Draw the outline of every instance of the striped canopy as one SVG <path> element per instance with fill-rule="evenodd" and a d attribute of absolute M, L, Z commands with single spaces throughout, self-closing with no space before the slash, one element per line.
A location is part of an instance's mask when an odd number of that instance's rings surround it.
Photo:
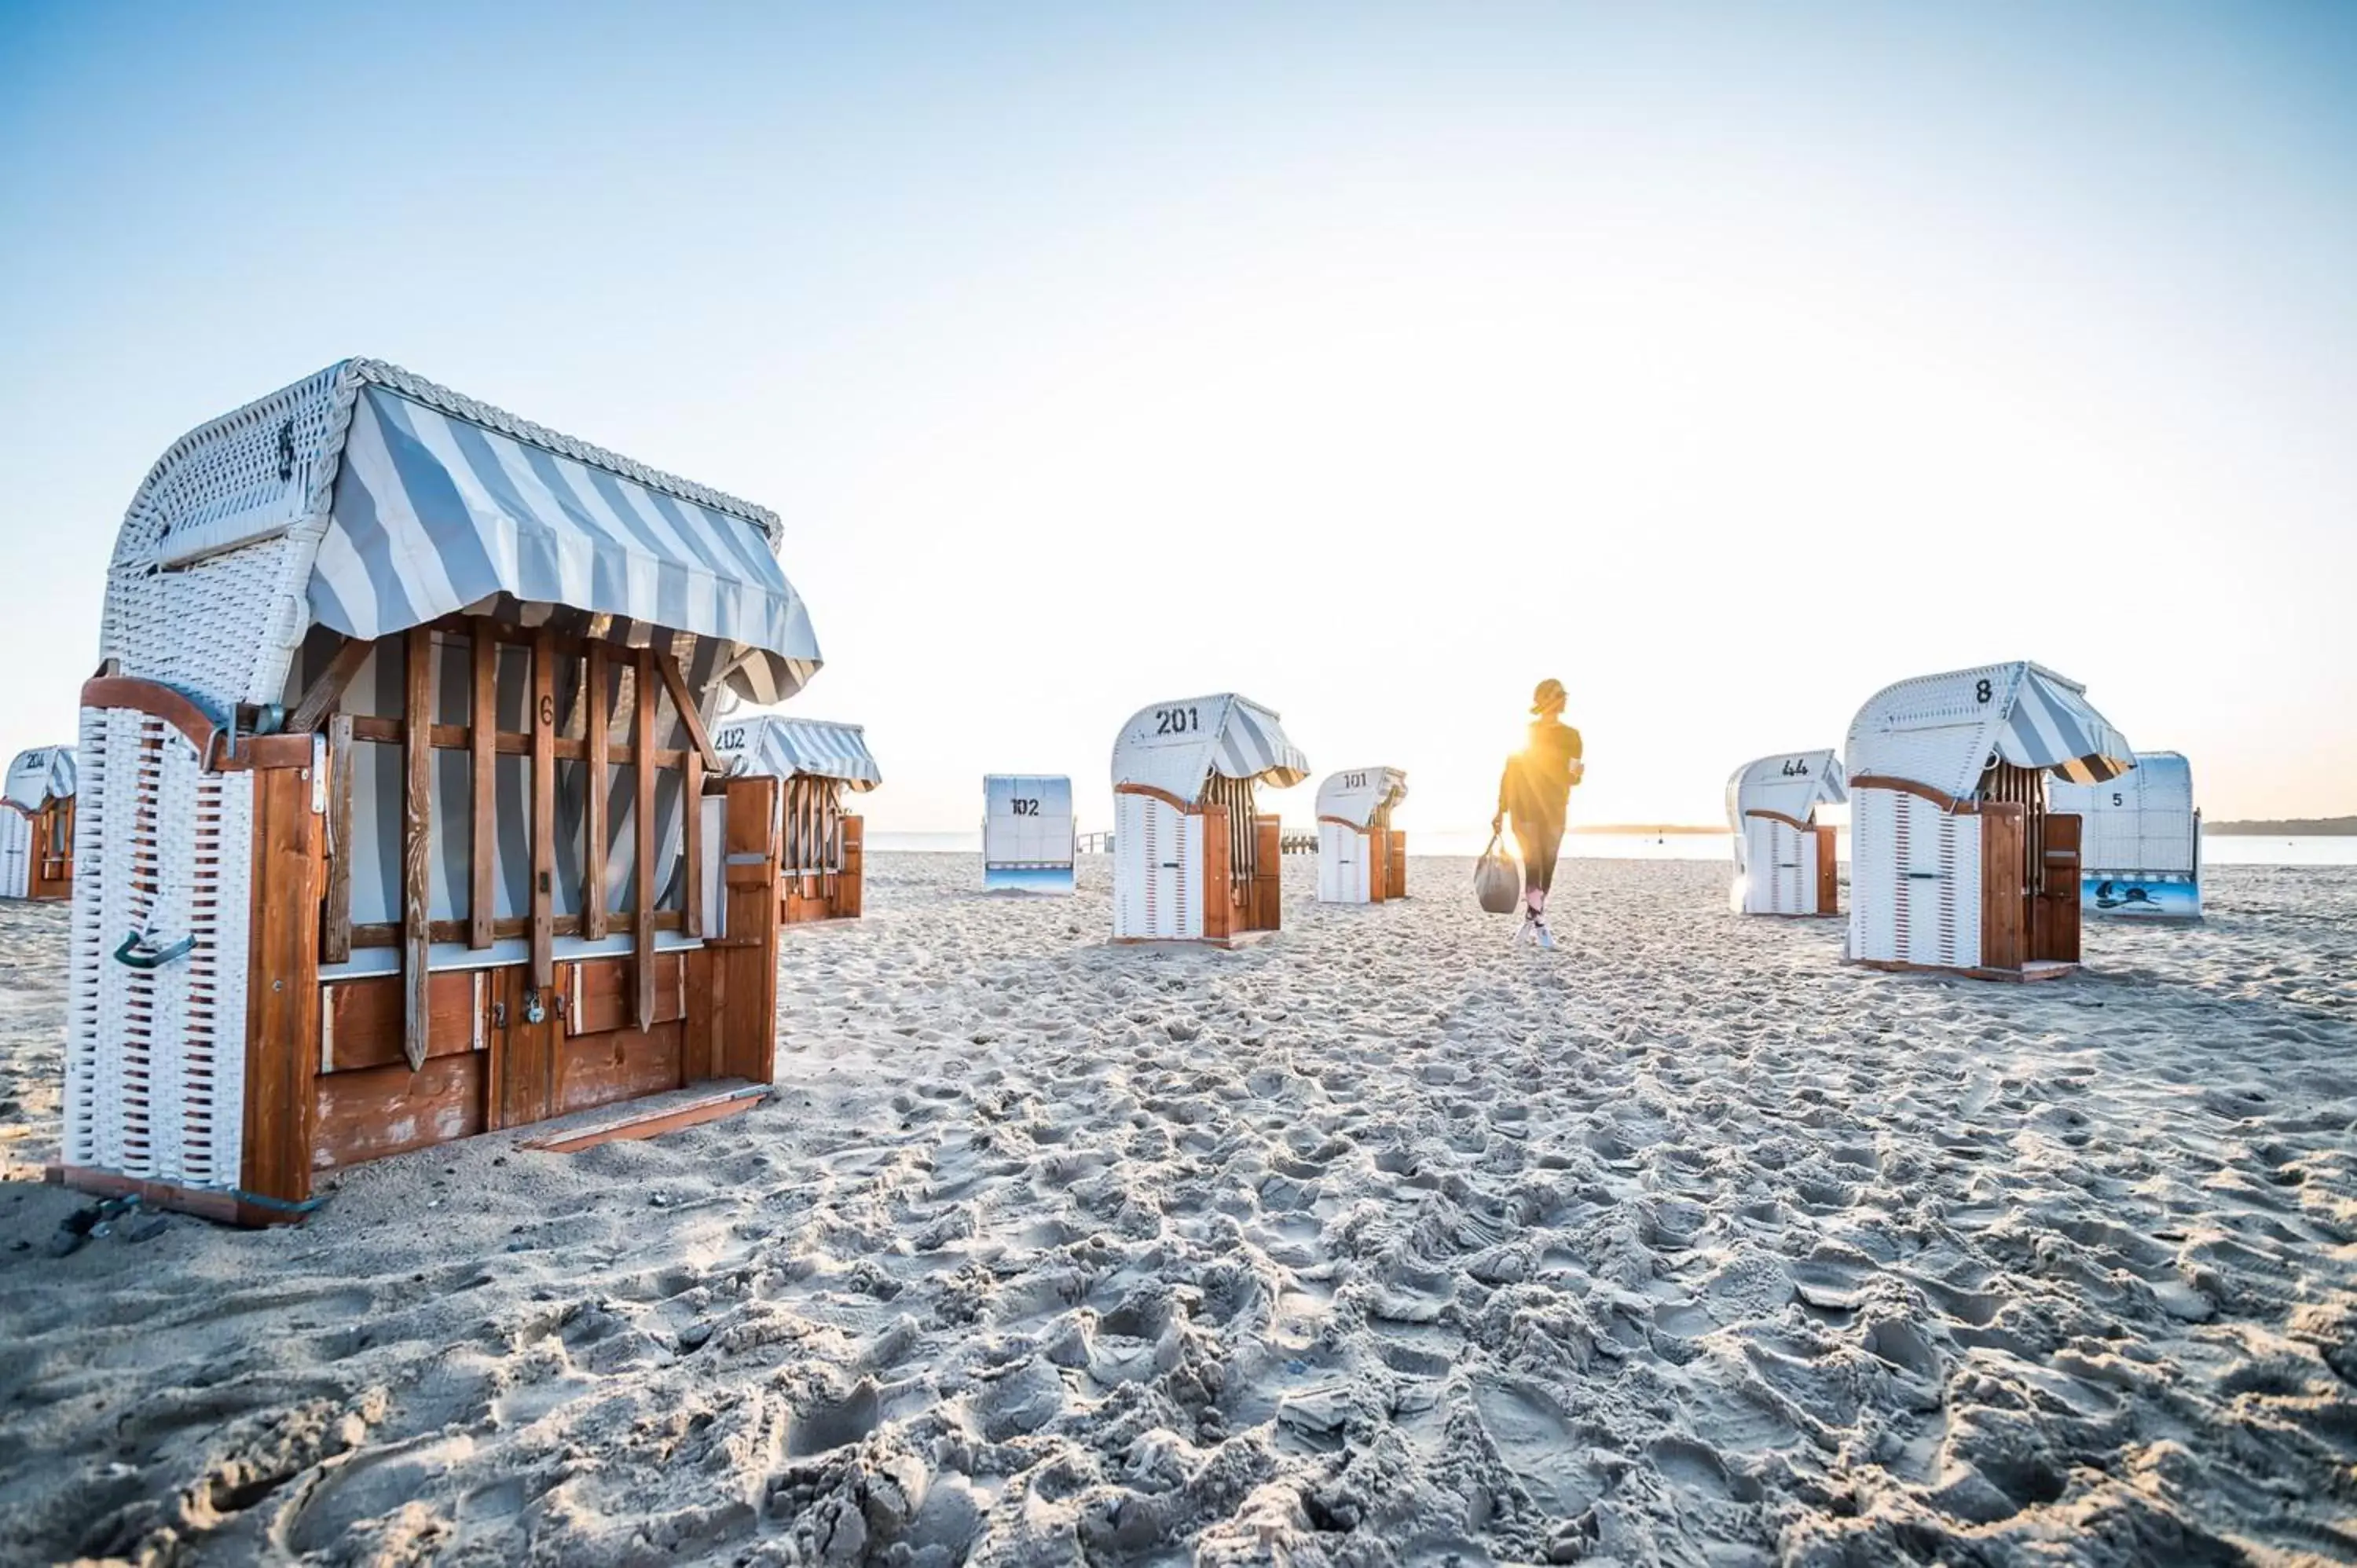
<path fill-rule="evenodd" d="M 1232 693 L 1153 704 L 1131 717 L 1115 746 L 1112 767 L 1114 785 L 1137 784 L 1157 789 L 1191 806 L 1198 801 L 1210 775 L 1268 782 L 1281 788 L 1299 783 L 1310 771 L 1308 760 L 1285 736 L 1275 712 Z"/>
<path fill-rule="evenodd" d="M 1318 786 L 1315 809 L 1318 819 L 1336 818 L 1362 830 L 1372 825 L 1379 813 L 1404 801 L 1407 795 L 1406 773 L 1401 768 L 1381 766 L 1360 768 L 1346 768 L 1329 775 Z"/>
<path fill-rule="evenodd" d="M 2026 665 L 2014 689 L 2013 703 L 1995 746 L 2006 761 L 2020 768 L 2049 769 L 2073 783 L 2091 784 L 2115 778 L 2136 766 L 2134 748 L 2083 698 L 2083 688 L 2036 665 Z"/>
<path fill-rule="evenodd" d="M 741 693 L 762 703 L 798 692 L 822 660 L 805 606 L 783 575 L 774 553 L 774 519 L 766 511 L 523 423 L 392 369 L 357 361 L 361 375 L 308 588 L 315 620 L 352 637 L 372 639 L 462 610 L 497 608 L 502 596 L 524 607 L 551 606 L 714 639 L 734 649 L 728 676 Z"/>
<path fill-rule="evenodd" d="M 40 811 L 49 800 L 73 797 L 77 788 L 77 758 L 73 746 L 46 746 L 28 749 L 18 754 L 10 763 L 0 796 L 28 814 Z"/>
<path fill-rule="evenodd" d="M 1876 693 L 1854 718 L 1845 752 L 1851 780 L 1881 775 L 1920 782 L 1957 798 L 1973 797 L 1986 768 L 1997 759 L 2078 782 L 2101 782 L 2135 767 L 2130 744 L 2086 701 L 2083 686 L 2030 661 L 2018 660 L 1902 681 Z"/>
<path fill-rule="evenodd" d="M 866 744 L 862 725 L 763 713 L 723 719 L 713 729 L 714 746 L 729 764 L 730 773 L 786 778 L 799 775 L 840 780 L 856 791 L 871 790 L 882 782 L 880 769 Z"/>

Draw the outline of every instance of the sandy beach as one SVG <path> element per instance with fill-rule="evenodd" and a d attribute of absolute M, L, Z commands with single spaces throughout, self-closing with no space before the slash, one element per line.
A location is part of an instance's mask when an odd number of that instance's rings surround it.
<path fill-rule="evenodd" d="M 1107 947 L 1109 864 L 1089 859 L 1076 899 L 985 897 L 972 856 L 875 855 L 864 921 L 788 933 L 776 1099 L 749 1115 L 663 1139 L 556 1156 L 500 1134 L 350 1171 L 309 1225 L 254 1235 L 180 1220 L 144 1243 L 109 1236 L 59 1260 L 45 1245 L 78 1198 L 38 1181 L 57 1140 L 66 910 L 0 908 L 0 1560 L 221 1563 L 2301 1563 L 2357 1554 L 2357 871 L 2216 867 L 2198 929 L 2089 924 L 2087 976 L 2028 988 L 1869 972 L 1839 964 L 1840 924 L 1735 918 L 1717 864 L 1575 861 L 1557 887 L 1558 953 L 1521 950 L 1465 897 L 1466 862 L 1416 859 L 1405 905 L 1320 908 L 1309 861 L 1290 861 L 1283 935 L 1233 954 Z"/>

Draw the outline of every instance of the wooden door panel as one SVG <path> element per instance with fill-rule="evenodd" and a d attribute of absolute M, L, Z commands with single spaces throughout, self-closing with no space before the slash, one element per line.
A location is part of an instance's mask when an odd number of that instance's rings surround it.
<path fill-rule="evenodd" d="M 1979 814 L 1982 838 L 1982 968 L 2019 969 L 2026 956 L 2024 862 L 2025 808 L 2016 803 L 1984 802 Z"/>
<path fill-rule="evenodd" d="M 491 1026 L 488 1029 L 491 1070 L 488 1094 L 491 1123 L 497 1127 L 512 1127 L 544 1120 L 554 1113 L 557 1099 L 556 1069 L 563 1023 L 552 1004 L 564 991 L 566 977 L 559 965 L 555 983 L 543 998 L 544 1015 L 535 1023 L 526 1016 L 526 1004 L 533 989 L 528 970 L 511 967 L 497 970 Z"/>
<path fill-rule="evenodd" d="M 2078 962 L 2081 952 L 2081 908 L 2083 818 L 2075 814 L 2049 814 L 2044 818 L 2041 851 L 2042 886 L 2039 895 L 2040 917 L 2039 940 L 2029 955 L 2035 959 L 2066 962 Z"/>

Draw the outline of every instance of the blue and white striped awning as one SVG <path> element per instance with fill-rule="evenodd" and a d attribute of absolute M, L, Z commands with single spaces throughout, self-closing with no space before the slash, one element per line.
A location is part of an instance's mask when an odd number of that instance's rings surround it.
<path fill-rule="evenodd" d="M 515 421 L 384 367 L 372 367 L 357 392 L 308 590 L 312 613 L 322 626 L 371 640 L 457 612 L 491 607 L 502 594 L 525 606 L 549 605 L 712 638 L 737 649 L 729 678 L 754 701 L 776 701 L 802 688 L 822 661 L 808 614 L 773 554 L 772 518 L 710 491 Z"/>
<path fill-rule="evenodd" d="M 2034 664 L 2028 664 L 2014 692 L 2012 704 L 1995 746 L 2007 762 L 2020 768 L 2051 769 L 2057 776 L 2080 784 L 2099 783 L 2117 777 L 2136 766 L 2134 748 L 2084 699 L 2081 686 Z"/>
<path fill-rule="evenodd" d="M 857 791 L 868 791 L 882 783 L 880 769 L 866 742 L 862 725 L 767 714 L 722 718 L 712 729 L 715 748 L 729 765 L 730 774 L 790 778 L 799 775 L 840 780 Z"/>
<path fill-rule="evenodd" d="M 1299 783 L 1310 771 L 1308 760 L 1283 732 L 1277 713 L 1236 693 L 1227 693 L 1155 704 L 1132 716 L 1115 745 L 1112 769 L 1114 785 L 1136 784 L 1165 791 L 1190 806 L 1200 799 L 1210 775 L 1265 782 L 1281 789 Z"/>
<path fill-rule="evenodd" d="M 2031 661 L 2015 660 L 1903 680 L 1878 692 L 1861 708 L 1851 725 L 1844 754 L 1848 779 L 1893 778 L 1916 781 L 1961 800 L 1974 796 L 1988 766 L 1999 760 L 2081 783 L 2102 782 L 2134 768 L 2134 753 L 2127 741 L 2086 701 L 2083 686 Z"/>
<path fill-rule="evenodd" d="M 77 758 L 75 749 L 68 746 L 30 748 L 16 755 L 8 768 L 4 787 L 0 787 L 0 797 L 28 814 L 40 811 L 48 801 L 73 797 L 77 789 Z"/>

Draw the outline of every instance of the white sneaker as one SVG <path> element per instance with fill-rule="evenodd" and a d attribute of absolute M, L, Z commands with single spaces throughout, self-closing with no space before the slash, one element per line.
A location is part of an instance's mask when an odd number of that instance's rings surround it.
<path fill-rule="evenodd" d="M 1541 919 L 1534 923 L 1535 930 L 1535 939 L 1541 950 L 1552 951 L 1555 949 L 1555 944 L 1544 921 Z"/>
<path fill-rule="evenodd" d="M 1525 940 L 1534 940 L 1537 926 L 1537 922 L 1526 914 L 1512 940 L 1512 945 L 1519 945 Z"/>

